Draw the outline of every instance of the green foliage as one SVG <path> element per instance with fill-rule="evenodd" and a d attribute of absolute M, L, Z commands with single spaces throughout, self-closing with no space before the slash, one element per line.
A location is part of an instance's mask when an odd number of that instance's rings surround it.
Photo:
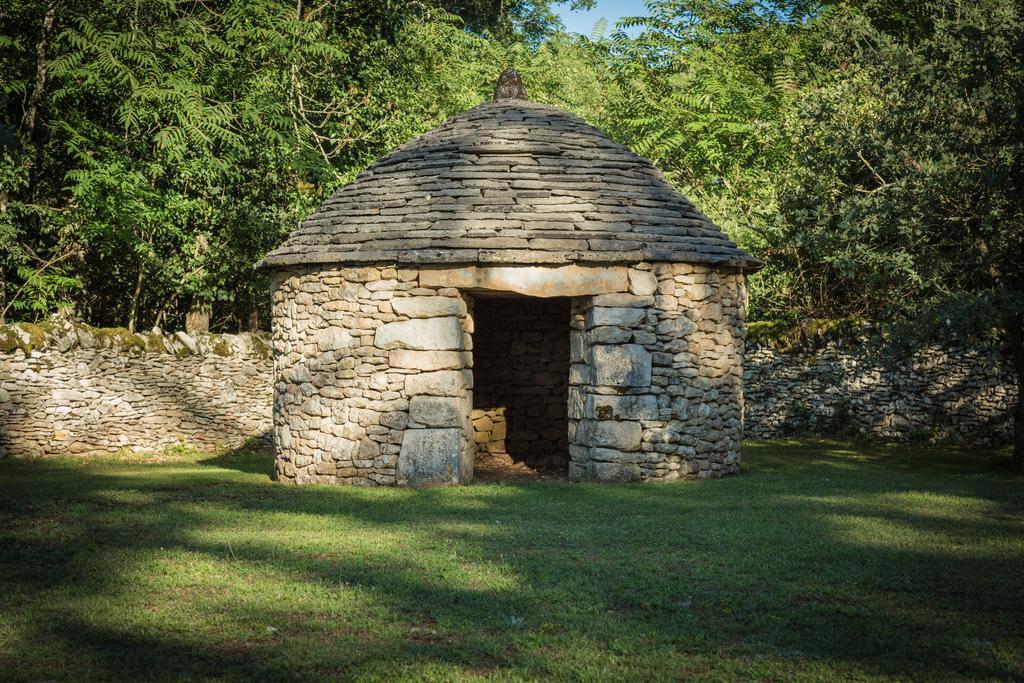
<path fill-rule="evenodd" d="M 649 3 L 649 16 L 624 20 L 624 25 L 642 30 L 634 39 L 619 32 L 612 45 L 619 96 L 609 107 L 607 128 L 618 138 L 655 162 L 668 178 L 745 248 L 758 255 L 763 254 L 760 227 L 778 221 L 780 182 L 793 162 L 792 144 L 785 134 L 783 123 L 798 103 L 801 92 L 823 78 L 814 59 L 818 37 L 809 20 L 818 13 L 818 3 L 765 3 L 716 0 L 669 0 Z M 764 288 L 756 279 L 751 294 L 756 311 Z"/>
<path fill-rule="evenodd" d="M 1007 296 L 1024 282 L 1024 213 L 1021 187 L 1024 65 L 1022 51 L 1024 20 L 1013 3 L 994 0 L 961 8 L 959 3 L 932 3 L 928 23 L 905 36 L 884 33 L 867 14 L 851 10 L 836 11 L 822 29 L 824 57 L 838 74 L 831 82 L 805 94 L 787 124 L 798 160 L 785 181 L 781 210 L 783 220 L 767 226 L 763 233 L 770 274 L 785 274 L 791 281 L 790 295 L 760 302 L 765 314 L 870 315 L 886 318 L 917 315 L 922 307 L 947 305 L 964 313 L 984 303 L 988 313 L 1022 308 L 1024 297 Z"/>
<path fill-rule="evenodd" d="M 806 319 L 795 324 L 785 320 L 761 321 L 750 322 L 747 326 L 747 340 L 750 344 L 767 347 L 784 353 L 801 349 L 814 348 L 831 341 L 837 341 L 848 344 L 859 344 L 874 330 L 869 330 L 869 322 L 861 318 L 851 317 L 839 319 Z"/>
<path fill-rule="evenodd" d="M 627 19 L 607 39 L 605 26 L 589 37 L 562 34 L 550 0 L 417 2 L 342 0 L 271 1 L 180 4 L 171 0 L 16 2 L 0 11 L 0 257 L 0 317 L 36 318 L 70 302 L 79 316 L 100 325 L 177 327 L 190 307 L 212 305 L 214 329 L 235 329 L 265 321 L 267 282 L 250 267 L 330 192 L 396 145 L 489 97 L 495 75 L 507 65 L 520 69 L 533 100 L 565 106 L 654 161 L 671 181 L 767 267 L 750 280 L 751 318 L 785 320 L 863 317 L 892 321 L 890 340 L 910 345 L 927 336 L 961 339 L 1024 339 L 1022 170 L 1022 15 L 1013 0 L 898 2 L 891 0 L 657 0 L 648 3 L 646 16 Z M 26 122 L 35 91 L 41 92 L 33 129 Z M 54 8 L 52 28 L 44 30 L 46 9 Z"/>
<path fill-rule="evenodd" d="M 415 2 L 228 2 L 219 7 L 162 0 L 56 3 L 51 32 L 43 33 L 38 3 L 18 2 L 1 13 L 0 67 L 14 76 L 3 83 L 5 144 L 0 155 L 1 310 L 22 317 L 43 314 L 71 300 L 78 314 L 97 324 L 177 327 L 189 306 L 214 304 L 214 327 L 243 327 L 265 313 L 267 282 L 250 267 L 323 198 L 378 156 L 456 112 L 478 103 L 504 61 L 531 59 L 519 47 L 530 16 L 550 15 L 549 2 L 514 2 L 500 18 L 509 28 L 509 44 L 491 41 L 464 30 L 460 18 L 446 9 Z M 24 100 L 40 84 L 43 94 L 34 136 L 23 126 Z M 44 45 L 46 79 L 40 80 L 36 48 Z"/>

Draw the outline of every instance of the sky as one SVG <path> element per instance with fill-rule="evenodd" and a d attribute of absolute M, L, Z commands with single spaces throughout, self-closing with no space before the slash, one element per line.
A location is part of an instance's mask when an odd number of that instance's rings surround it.
<path fill-rule="evenodd" d="M 595 24 L 602 17 L 608 20 L 608 34 L 612 31 L 617 20 L 625 16 L 643 16 L 647 14 L 644 0 L 597 0 L 594 9 L 583 11 L 571 11 L 569 1 L 555 3 L 554 8 L 570 33 L 580 33 L 587 36 L 591 34 Z"/>

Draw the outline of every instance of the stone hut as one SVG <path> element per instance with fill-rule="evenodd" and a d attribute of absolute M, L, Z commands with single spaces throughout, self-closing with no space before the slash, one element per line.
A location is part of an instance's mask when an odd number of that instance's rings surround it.
<path fill-rule="evenodd" d="M 376 485 L 470 483 L 476 453 L 500 450 L 534 468 L 562 472 L 571 480 L 626 481 L 717 477 L 739 471 L 742 424 L 741 362 L 744 340 L 745 274 L 759 265 L 665 180 L 654 166 L 565 110 L 529 101 L 517 73 L 503 72 L 494 98 L 413 139 L 375 163 L 327 200 L 257 267 L 272 272 L 275 373 L 274 428 L 277 476 L 281 481 Z"/>

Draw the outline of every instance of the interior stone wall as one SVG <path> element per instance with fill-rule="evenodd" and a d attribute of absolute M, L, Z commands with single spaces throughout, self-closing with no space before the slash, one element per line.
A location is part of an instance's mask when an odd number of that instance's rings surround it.
<path fill-rule="evenodd" d="M 128 451 L 152 451 L 184 442 L 199 447 L 236 446 L 251 438 L 268 438 L 271 430 L 272 363 L 268 343 L 259 335 L 160 333 L 131 334 L 123 328 L 100 329 L 65 321 L 40 325 L 9 325 L 0 327 L 0 456 L 90 455 Z"/>
<path fill-rule="evenodd" d="M 630 292 L 574 299 L 571 342 L 570 435 L 570 478 L 620 481 L 718 477 L 739 471 L 742 430 L 742 363 L 745 293 L 742 274 L 734 271 L 684 264 L 659 264 L 629 270 Z"/>
<path fill-rule="evenodd" d="M 568 463 L 567 401 L 568 395 L 570 299 L 562 297 L 545 299 L 535 298 L 475 297 L 473 305 L 474 330 L 474 435 L 478 451 L 507 452 L 514 461 L 523 462 L 535 470 L 565 473 Z"/>

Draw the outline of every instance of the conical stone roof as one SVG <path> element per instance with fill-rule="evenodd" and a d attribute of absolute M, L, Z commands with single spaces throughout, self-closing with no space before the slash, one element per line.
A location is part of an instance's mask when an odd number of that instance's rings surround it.
<path fill-rule="evenodd" d="M 526 100 L 517 74 L 500 78 L 495 100 L 470 109 L 406 143 L 373 164 L 327 200 L 280 245 L 256 265 L 262 270 L 305 265 L 388 263 L 411 264 L 504 264 L 623 263 L 661 261 L 715 264 L 754 269 L 761 264 L 737 248 L 712 221 L 672 187 L 654 165 L 604 136 L 599 130 L 562 109 Z"/>

